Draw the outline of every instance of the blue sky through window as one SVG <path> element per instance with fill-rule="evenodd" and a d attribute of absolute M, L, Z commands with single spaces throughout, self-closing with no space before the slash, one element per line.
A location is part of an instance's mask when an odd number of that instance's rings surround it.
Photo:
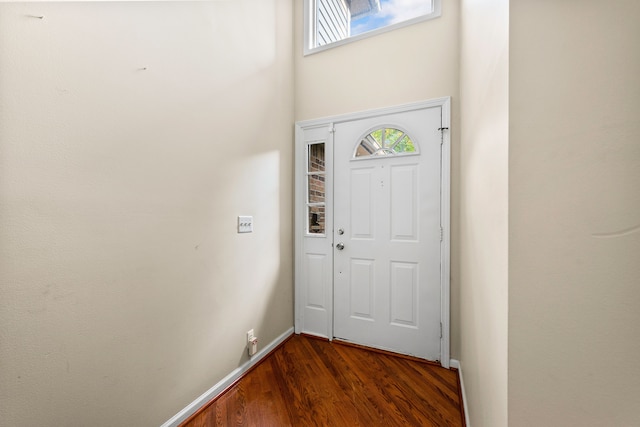
<path fill-rule="evenodd" d="M 380 4 L 381 12 L 351 21 L 351 34 L 352 36 L 384 27 L 430 13 L 432 9 L 432 0 L 381 0 Z"/>

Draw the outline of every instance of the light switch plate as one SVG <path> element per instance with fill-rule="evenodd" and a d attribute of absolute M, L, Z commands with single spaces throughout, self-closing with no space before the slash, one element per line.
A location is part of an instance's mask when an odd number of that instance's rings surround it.
<path fill-rule="evenodd" d="M 238 216 L 238 233 L 251 233 L 253 230 L 253 217 L 251 216 Z"/>

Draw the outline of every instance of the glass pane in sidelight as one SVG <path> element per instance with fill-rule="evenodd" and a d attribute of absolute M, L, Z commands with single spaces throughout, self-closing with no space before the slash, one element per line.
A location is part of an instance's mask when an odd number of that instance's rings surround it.
<path fill-rule="evenodd" d="M 308 232 L 311 234 L 325 234 L 325 206 L 308 206 Z"/>
<path fill-rule="evenodd" d="M 313 174 L 308 176 L 308 203 L 312 204 L 325 203 L 325 175 L 317 175 Z"/>
<path fill-rule="evenodd" d="M 308 145 L 308 172 L 325 172 L 325 143 L 317 143 Z"/>

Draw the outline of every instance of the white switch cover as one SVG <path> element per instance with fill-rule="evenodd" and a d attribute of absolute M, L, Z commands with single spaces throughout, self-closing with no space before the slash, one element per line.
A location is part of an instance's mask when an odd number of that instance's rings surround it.
<path fill-rule="evenodd" d="M 251 216 L 238 216 L 238 233 L 251 233 L 253 230 L 253 217 Z"/>

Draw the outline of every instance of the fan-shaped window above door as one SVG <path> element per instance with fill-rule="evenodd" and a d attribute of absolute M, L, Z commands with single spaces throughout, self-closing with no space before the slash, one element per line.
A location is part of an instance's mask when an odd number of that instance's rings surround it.
<path fill-rule="evenodd" d="M 412 154 L 419 154 L 417 144 L 403 131 L 397 128 L 383 127 L 372 131 L 362 138 L 355 151 L 353 157 L 358 159 L 371 158 L 377 158 L 383 156 L 390 156 Z"/>

